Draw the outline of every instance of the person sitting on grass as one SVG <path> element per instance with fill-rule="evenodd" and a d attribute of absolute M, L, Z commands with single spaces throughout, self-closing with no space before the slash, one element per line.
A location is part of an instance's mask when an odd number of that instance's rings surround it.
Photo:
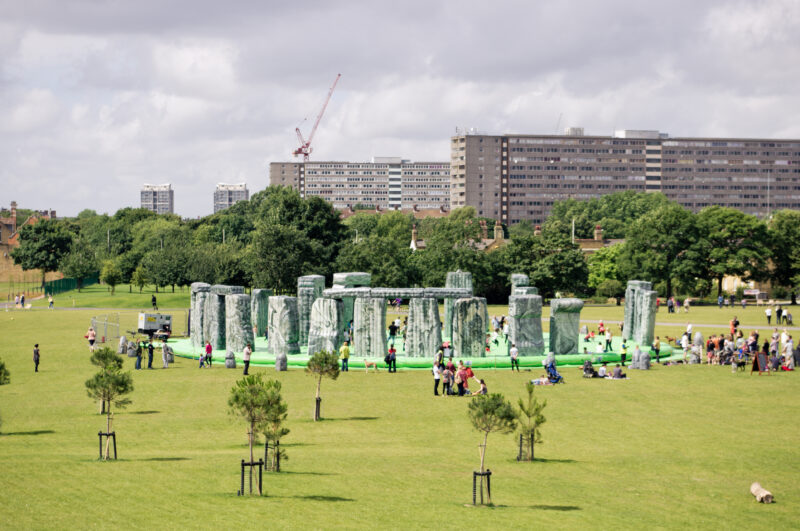
<path fill-rule="evenodd" d="M 603 362 L 601 367 L 598 371 L 598 374 L 597 372 L 599 378 L 604 378 L 608 376 L 607 369 L 607 363 Z"/>
<path fill-rule="evenodd" d="M 484 395 L 488 394 L 488 389 L 486 385 L 484 380 L 480 379 L 480 389 L 472 396 Z"/>
<path fill-rule="evenodd" d="M 587 359 L 583 365 L 583 377 L 588 378 L 599 378 L 598 372 L 594 369 L 591 360 Z"/>
<path fill-rule="evenodd" d="M 613 379 L 627 379 L 627 377 L 625 373 L 623 373 L 620 364 L 616 364 L 616 365 L 613 371 L 612 378 Z"/>
<path fill-rule="evenodd" d="M 769 359 L 769 367 L 771 371 L 775 372 L 780 370 L 781 366 L 781 362 L 780 358 L 777 357 L 777 354 L 773 353 Z"/>
<path fill-rule="evenodd" d="M 547 375 L 543 374 L 540 378 L 532 380 L 530 382 L 534 385 L 553 385 L 552 383 L 547 376 Z"/>

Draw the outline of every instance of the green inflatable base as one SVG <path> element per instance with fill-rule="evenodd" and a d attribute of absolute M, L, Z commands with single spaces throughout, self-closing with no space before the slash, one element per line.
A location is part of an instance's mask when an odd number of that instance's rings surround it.
<path fill-rule="evenodd" d="M 582 366 L 586 359 L 591 359 L 594 364 L 606 362 L 612 365 L 621 361 L 619 350 L 621 346 L 621 338 L 615 337 L 612 341 L 613 351 L 600 354 L 592 352 L 598 342 L 585 342 L 581 336 L 580 344 L 590 352 L 586 354 L 561 355 L 556 358 L 558 366 Z M 485 357 L 469 358 L 455 356 L 454 360 L 470 361 L 473 368 L 512 368 L 508 350 L 511 346 L 501 337 L 496 344 L 490 341 L 490 349 Z M 430 369 L 435 353 L 423 358 L 404 356 L 404 346 L 401 338 L 394 344 L 397 351 L 396 367 L 408 369 Z M 251 366 L 275 366 L 275 356 L 267 351 L 267 339 L 257 337 L 250 362 Z M 169 343 L 176 356 L 198 360 L 203 350 L 193 347 L 190 338 L 170 339 Z M 287 366 L 305 368 L 308 359 L 307 347 L 303 346 L 299 354 L 292 354 L 287 357 Z M 376 362 L 379 369 L 388 367 L 383 359 L 366 358 L 351 353 L 349 367 L 353 369 L 364 368 L 365 359 Z M 542 368 L 546 356 L 519 356 L 519 368 Z M 674 348 L 662 343 L 661 360 L 671 359 L 676 353 Z M 225 364 L 225 351 L 215 350 L 212 354 L 213 363 Z M 632 341 L 627 341 L 627 362 L 631 361 L 636 344 Z M 242 364 L 242 354 L 236 351 L 235 356 L 238 364 Z M 642 351 L 649 352 L 651 358 L 655 358 L 655 353 L 648 347 Z M 548 345 L 548 334 L 545 334 L 544 341 Z"/>

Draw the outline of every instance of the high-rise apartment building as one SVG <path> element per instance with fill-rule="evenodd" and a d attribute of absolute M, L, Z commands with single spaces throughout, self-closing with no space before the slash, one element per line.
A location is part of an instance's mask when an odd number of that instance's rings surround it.
<path fill-rule="evenodd" d="M 446 162 L 414 162 L 396 157 L 375 157 L 372 162 L 361 163 L 328 161 L 322 162 L 287 163 L 279 162 L 270 164 L 270 185 L 290 186 L 299 191 L 302 197 L 320 196 L 333 204 L 335 208 L 343 209 L 349 206 L 375 207 L 404 209 L 416 207 L 420 209 L 449 208 L 450 198 L 450 165 Z"/>
<path fill-rule="evenodd" d="M 141 207 L 152 211 L 158 214 L 174 213 L 174 193 L 170 184 L 155 185 L 145 184 L 142 188 L 140 196 L 141 198 Z"/>
<path fill-rule="evenodd" d="M 240 200 L 249 200 L 249 192 L 245 183 L 234 184 L 218 183 L 214 193 L 214 214 L 229 207 Z"/>
<path fill-rule="evenodd" d="M 585 199 L 623 190 L 660 192 L 687 208 L 696 211 L 711 205 L 729 206 L 754 215 L 765 216 L 775 209 L 800 208 L 800 140 L 709 138 L 672 138 L 656 131 L 617 131 L 614 136 L 584 136 L 582 128 L 569 128 L 566 135 L 490 135 L 468 134 L 451 137 L 451 209 L 469 205 L 476 207 L 478 215 L 498 219 L 510 225 L 526 219 L 541 224 L 549 214 L 555 201 L 570 198 Z"/>

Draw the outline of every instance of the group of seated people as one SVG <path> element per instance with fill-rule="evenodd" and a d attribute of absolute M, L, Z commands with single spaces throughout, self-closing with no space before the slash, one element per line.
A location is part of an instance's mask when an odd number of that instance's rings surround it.
<path fill-rule="evenodd" d="M 583 377 L 588 378 L 626 379 L 627 379 L 627 375 L 623 372 L 620 364 L 616 364 L 609 374 L 607 363 L 603 362 L 601 366 L 598 370 L 595 370 L 591 361 L 592 360 L 586 360 L 583 365 L 582 369 L 583 373 Z"/>

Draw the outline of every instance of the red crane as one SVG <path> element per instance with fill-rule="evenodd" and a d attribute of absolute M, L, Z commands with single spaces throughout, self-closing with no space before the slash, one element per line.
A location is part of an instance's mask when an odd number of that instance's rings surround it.
<path fill-rule="evenodd" d="M 312 128 L 307 141 L 305 140 L 299 127 L 296 128 L 297 137 L 301 146 L 293 151 L 293 156 L 303 155 L 304 162 L 307 162 L 312 149 L 310 145 L 323 115 L 330 100 L 337 83 L 341 76 L 341 74 L 337 74 L 336 78 L 329 90 L 328 94 Z"/>

